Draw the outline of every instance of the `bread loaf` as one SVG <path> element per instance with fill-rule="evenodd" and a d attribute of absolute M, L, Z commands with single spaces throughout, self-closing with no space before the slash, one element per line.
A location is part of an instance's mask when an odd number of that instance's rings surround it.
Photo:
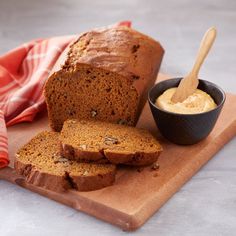
<path fill-rule="evenodd" d="M 92 119 L 134 126 L 146 101 L 148 89 L 154 84 L 162 59 L 164 51 L 160 44 L 151 38 L 125 26 L 117 27 L 88 32 L 79 37 L 79 39 L 71 45 L 64 63 L 60 69 L 52 73 L 46 83 L 44 92 L 47 105 L 48 113 L 50 124 L 53 130 L 60 131 L 64 121 L 71 118 L 82 119 Z"/>
<path fill-rule="evenodd" d="M 102 122 L 100 121 L 67 120 L 64 124 L 60 135 L 61 149 L 61 155 L 71 160 L 75 160 L 81 162 L 110 162 L 114 164 L 122 164 L 139 166 L 152 164 L 153 162 L 157 161 L 159 155 L 162 150 L 161 146 L 147 130 L 115 124 Z"/>
<path fill-rule="evenodd" d="M 40 133 L 20 149 L 16 155 L 15 164 L 15 168 L 16 172 L 24 176 L 27 182 L 40 187 L 44 187 L 50 190 L 57 191 L 63 191 L 69 188 L 75 189 L 79 191 L 89 191 L 99 189 L 111 185 L 115 180 L 115 175 L 116 169 L 115 165 L 107 164 L 98 164 L 78 163 L 64 158 L 58 153 L 59 147 L 59 133 L 47 131 Z"/>

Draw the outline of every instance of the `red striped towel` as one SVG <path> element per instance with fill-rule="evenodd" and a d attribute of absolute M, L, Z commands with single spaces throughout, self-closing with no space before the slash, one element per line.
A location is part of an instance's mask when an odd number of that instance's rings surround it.
<path fill-rule="evenodd" d="M 42 93 L 44 84 L 51 70 L 61 54 L 68 45 L 79 37 L 75 35 L 73 36 L 65 36 L 46 39 L 38 39 L 22 45 L 15 49 L 0 57 L 0 168 L 2 168 L 9 164 L 7 134 L 6 126 L 10 126 L 23 121 L 32 121 L 37 113 L 45 108 L 44 98 Z M 123 25 L 130 27 L 131 22 L 127 21 L 124 21 L 112 26 Z"/>

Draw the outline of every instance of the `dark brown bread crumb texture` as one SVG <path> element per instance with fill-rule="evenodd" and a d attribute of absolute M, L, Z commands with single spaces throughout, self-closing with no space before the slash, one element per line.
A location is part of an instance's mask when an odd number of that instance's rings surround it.
<path fill-rule="evenodd" d="M 70 118 L 99 120 L 128 125 L 135 125 L 146 100 L 148 90 L 154 83 L 160 66 L 164 51 L 158 42 L 132 29 L 125 27 L 118 27 L 97 31 L 92 31 L 84 34 L 71 46 L 64 64 L 61 69 L 53 73 L 49 78 L 45 86 L 45 95 L 50 123 L 53 130 L 60 131 L 64 121 Z"/>
<path fill-rule="evenodd" d="M 63 191 L 69 188 L 73 188 L 79 191 L 87 191 L 99 189 L 110 185 L 114 182 L 116 169 L 115 165 L 107 164 L 100 164 L 78 163 L 64 158 L 58 153 L 59 145 L 59 133 L 46 131 L 40 133 L 20 149 L 16 155 L 15 168 L 17 172 L 25 177 L 27 182 L 34 185 L 47 188 L 48 189 L 56 191 Z"/>
<path fill-rule="evenodd" d="M 115 124 L 102 122 L 100 121 L 67 120 L 64 124 L 60 135 L 61 147 L 61 154 L 65 157 L 71 160 L 91 162 L 89 161 L 101 162 L 108 161 L 115 164 L 140 165 L 148 165 L 156 161 L 162 149 L 161 145 L 156 140 L 147 130 Z"/>

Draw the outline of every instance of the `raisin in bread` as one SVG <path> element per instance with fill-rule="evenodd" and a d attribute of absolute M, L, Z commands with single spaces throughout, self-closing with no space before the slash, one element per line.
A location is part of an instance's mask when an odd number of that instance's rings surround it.
<path fill-rule="evenodd" d="M 141 165 L 148 165 L 156 161 L 162 149 L 161 145 L 156 140 L 147 130 L 126 126 L 98 121 L 68 120 L 64 123 L 60 136 L 61 148 L 61 155 L 68 159 L 83 162 L 101 162 L 108 161 L 115 164 L 123 164 L 140 166 Z"/>
<path fill-rule="evenodd" d="M 124 26 L 119 26 L 100 30 L 96 30 L 85 33 L 66 50 L 67 54 L 66 58 L 60 58 L 60 62 L 64 61 L 60 69 L 53 72 L 47 81 L 45 87 L 44 92 L 47 105 L 50 124 L 53 130 L 60 131 L 64 121 L 70 118 L 83 119 L 92 119 L 105 121 L 114 123 L 125 124 L 134 126 L 138 119 L 147 97 L 148 90 L 154 83 L 163 57 L 164 51 L 160 44 L 151 38 L 134 30 Z"/>
<path fill-rule="evenodd" d="M 79 163 L 63 158 L 58 152 L 59 133 L 46 131 L 40 133 L 18 151 L 15 162 L 15 168 L 16 172 L 26 177 L 26 182 L 55 191 L 63 191 L 69 188 L 73 188 L 79 191 L 87 191 L 99 189 L 110 185 L 114 182 L 116 169 L 115 165 L 107 164 L 99 164 Z"/>

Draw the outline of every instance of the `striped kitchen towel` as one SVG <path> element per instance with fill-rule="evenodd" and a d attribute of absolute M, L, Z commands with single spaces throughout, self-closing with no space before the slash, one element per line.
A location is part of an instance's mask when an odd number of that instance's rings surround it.
<path fill-rule="evenodd" d="M 0 57 L 0 168 L 6 167 L 9 163 L 8 152 L 7 131 L 6 126 L 10 126 L 23 121 L 32 121 L 37 113 L 45 108 L 43 93 L 43 87 L 46 79 L 47 79 L 50 72 L 61 54 L 68 45 L 79 37 L 75 35 L 73 36 L 69 36 L 55 37 L 47 39 L 40 39 L 29 42 L 15 49 Z M 127 21 L 124 21 L 108 27 L 113 27 L 119 25 L 124 25 L 130 27 L 131 22 Z"/>

